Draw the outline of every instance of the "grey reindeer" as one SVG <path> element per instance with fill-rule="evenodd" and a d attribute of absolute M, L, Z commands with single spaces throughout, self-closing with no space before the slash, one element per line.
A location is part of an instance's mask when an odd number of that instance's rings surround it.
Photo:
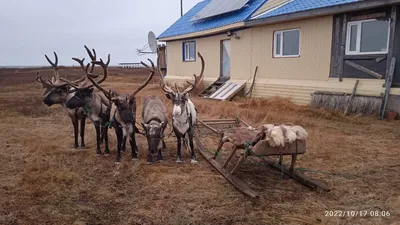
<path fill-rule="evenodd" d="M 152 164 L 153 160 L 153 155 L 157 153 L 157 160 L 160 161 L 163 159 L 162 152 L 166 147 L 164 140 L 164 132 L 167 125 L 167 115 L 165 106 L 163 102 L 159 97 L 155 96 L 146 96 L 144 102 L 142 113 L 142 124 L 147 141 L 148 144 L 147 159 L 148 164 Z"/>
<path fill-rule="evenodd" d="M 191 149 L 191 163 L 197 163 L 197 161 L 193 146 L 194 128 L 197 118 L 197 110 L 194 104 L 190 99 L 189 93 L 193 90 L 202 78 L 204 73 L 205 65 L 204 59 L 200 53 L 197 54 L 201 60 L 201 71 L 199 77 L 193 74 L 194 78 L 194 83 L 187 81 L 186 82 L 190 85 L 181 93 L 175 82 L 176 93 L 167 85 L 162 76 L 161 77 L 161 82 L 162 88 L 166 94 L 167 98 L 172 101 L 173 105 L 172 115 L 173 119 L 173 130 L 177 138 L 177 158 L 176 162 L 182 162 L 181 149 L 181 142 L 183 137 L 184 139 L 187 134 L 189 138 L 189 145 Z"/>
<path fill-rule="evenodd" d="M 97 90 L 95 91 L 93 87 L 94 85 L 89 82 L 90 85 L 88 87 L 85 82 L 80 84 L 75 84 L 67 80 L 64 81 L 69 84 L 75 88 L 73 95 L 65 104 L 66 107 L 70 109 L 79 108 L 84 107 L 87 117 L 92 121 L 95 126 L 96 134 L 97 147 L 96 152 L 97 155 L 102 155 L 100 146 L 103 138 L 105 142 L 105 154 L 106 156 L 110 155 L 110 152 L 108 144 L 108 127 L 109 119 L 110 115 L 111 103 L 104 94 L 103 92 Z M 110 62 L 110 55 L 108 55 L 108 59 L 105 64 L 102 59 L 94 62 L 101 66 L 103 70 L 103 79 L 101 80 L 106 80 L 108 73 L 108 66 Z M 87 77 L 94 76 L 99 76 L 89 72 L 89 62 L 85 68 L 82 60 L 78 60 L 82 68 L 85 72 Z"/>
<path fill-rule="evenodd" d="M 126 139 L 129 138 L 131 148 L 132 152 L 131 156 L 133 161 L 137 160 L 138 146 L 137 148 L 135 133 L 141 133 L 136 126 L 136 95 L 144 88 L 149 84 L 155 73 L 154 63 L 149 59 L 151 63 L 152 67 L 151 69 L 146 63 L 140 62 L 149 70 L 149 75 L 146 81 L 130 94 L 120 94 L 115 91 L 110 90 L 108 91 L 102 87 L 90 76 L 87 77 L 93 84 L 97 88 L 105 94 L 105 95 L 111 102 L 110 119 L 111 125 L 115 130 L 117 138 L 117 154 L 115 164 L 119 164 L 121 161 L 121 151 L 125 150 Z M 95 64 L 99 64 L 99 62 L 94 62 Z"/>
<path fill-rule="evenodd" d="M 37 73 L 36 80 L 42 84 L 42 88 L 45 89 L 43 96 L 43 102 L 46 106 L 50 107 L 54 105 L 60 105 L 66 114 L 71 120 L 74 130 L 74 143 L 73 147 L 76 149 L 78 148 L 79 122 L 80 124 L 80 131 L 81 143 L 80 147 L 83 148 L 85 147 L 85 140 L 84 136 L 85 132 L 86 116 L 85 110 L 81 107 L 73 109 L 70 109 L 65 106 L 67 100 L 72 97 L 72 93 L 76 90 L 67 83 L 61 80 L 59 72 L 60 67 L 58 65 L 58 57 L 56 52 L 54 52 L 55 60 L 53 63 L 46 54 L 45 56 L 46 60 L 49 62 L 53 69 L 54 75 L 51 80 L 47 79 L 43 79 L 39 72 Z M 91 57 L 92 60 L 96 61 L 96 53 L 93 48 L 93 55 L 85 45 L 85 47 Z M 87 82 L 85 74 L 83 77 L 71 82 L 78 83 Z M 92 64 L 90 71 L 93 72 L 95 64 Z M 103 82 L 100 79 L 99 83 Z M 95 75 L 93 79 L 97 78 Z"/>

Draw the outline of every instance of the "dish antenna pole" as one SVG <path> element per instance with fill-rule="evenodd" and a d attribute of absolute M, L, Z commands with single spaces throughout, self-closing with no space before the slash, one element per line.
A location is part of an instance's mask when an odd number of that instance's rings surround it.
<path fill-rule="evenodd" d="M 181 14 L 181 18 L 183 15 L 183 0 L 180 0 Z"/>
<path fill-rule="evenodd" d="M 157 40 L 155 35 L 151 30 L 148 34 L 148 42 L 142 49 L 138 49 L 136 50 L 138 54 L 139 55 L 150 54 L 154 54 L 158 52 L 158 45 Z M 149 50 L 150 48 L 150 52 Z"/>

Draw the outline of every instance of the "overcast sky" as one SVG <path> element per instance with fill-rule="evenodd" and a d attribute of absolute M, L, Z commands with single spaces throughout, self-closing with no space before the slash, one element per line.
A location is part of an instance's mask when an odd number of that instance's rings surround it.
<path fill-rule="evenodd" d="M 147 43 L 147 37 L 150 30 L 154 32 L 156 36 L 160 34 L 180 17 L 180 0 L 65 0 L 61 1 L 51 0 L 0 0 L 0 66 L 48 65 L 43 54 L 53 57 L 53 51 L 56 51 L 59 57 L 59 64 L 66 65 L 73 65 L 72 57 L 85 57 L 88 63 L 88 57 L 84 49 L 85 44 L 90 48 L 96 48 L 99 57 L 106 58 L 107 54 L 111 53 L 111 64 L 116 65 L 121 62 L 140 62 L 140 60 L 146 60 L 149 55 L 137 56 L 136 49 L 141 48 Z M 184 0 L 184 14 L 192 7 L 202 0 Z"/>

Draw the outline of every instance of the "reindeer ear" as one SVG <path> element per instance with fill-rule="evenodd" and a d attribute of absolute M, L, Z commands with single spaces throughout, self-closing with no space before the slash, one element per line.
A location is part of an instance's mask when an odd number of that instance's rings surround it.
<path fill-rule="evenodd" d="M 186 93 L 182 96 L 186 99 L 189 99 L 190 98 L 190 94 L 188 93 Z"/>

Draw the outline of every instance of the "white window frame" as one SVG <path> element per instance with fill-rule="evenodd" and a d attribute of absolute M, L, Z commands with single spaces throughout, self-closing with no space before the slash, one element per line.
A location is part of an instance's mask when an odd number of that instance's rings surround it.
<path fill-rule="evenodd" d="M 346 46 L 346 55 L 359 55 L 378 54 L 387 54 L 389 49 L 390 31 L 390 24 L 391 20 L 389 19 L 387 20 L 388 24 L 388 34 L 386 51 L 365 52 L 360 52 L 361 44 L 361 33 L 362 23 L 365 22 L 374 21 L 378 21 L 375 19 L 368 19 L 366 20 L 355 21 L 349 22 L 347 23 Z M 350 51 L 351 31 L 351 27 L 354 25 L 358 26 L 357 27 L 357 33 L 356 46 L 356 50 L 354 51 Z"/>
<path fill-rule="evenodd" d="M 297 28 L 295 29 L 282 30 L 276 31 L 274 32 L 273 45 L 274 46 L 273 51 L 273 56 L 276 58 L 287 58 L 300 57 L 301 41 L 301 29 Z M 297 55 L 283 55 L 283 33 L 288 32 L 290 31 L 299 31 L 299 50 Z M 280 50 L 280 54 L 277 54 L 277 35 L 280 34 L 280 47 L 279 45 Z"/>
<path fill-rule="evenodd" d="M 183 57 L 184 60 L 182 61 L 189 62 L 196 61 L 196 42 L 194 41 L 188 41 L 183 43 L 183 49 L 184 47 L 183 52 L 184 56 Z M 194 43 L 194 52 L 193 50 L 194 54 L 192 59 L 190 56 L 190 44 L 193 43 Z"/>

